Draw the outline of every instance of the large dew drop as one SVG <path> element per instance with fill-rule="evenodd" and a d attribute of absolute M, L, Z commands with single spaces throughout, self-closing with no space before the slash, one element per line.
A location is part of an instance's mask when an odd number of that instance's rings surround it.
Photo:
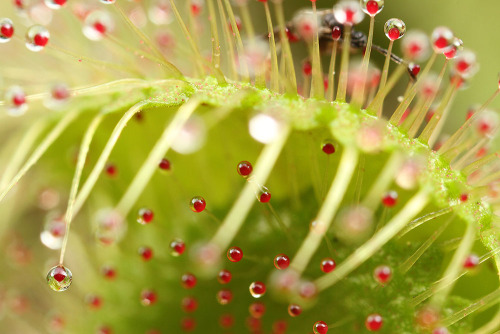
<path fill-rule="evenodd" d="M 70 270 L 62 265 L 58 265 L 50 269 L 47 275 L 47 282 L 49 286 L 52 290 L 60 292 L 68 289 L 72 282 L 72 274 Z"/>
<path fill-rule="evenodd" d="M 26 35 L 26 46 L 30 51 L 37 52 L 43 50 L 48 43 L 50 38 L 50 34 L 48 30 L 44 27 L 40 25 L 33 25 L 27 30 Z"/>

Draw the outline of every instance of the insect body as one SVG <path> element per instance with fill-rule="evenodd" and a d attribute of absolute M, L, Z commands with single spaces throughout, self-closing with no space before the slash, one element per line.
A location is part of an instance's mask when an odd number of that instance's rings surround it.
<path fill-rule="evenodd" d="M 345 26 L 336 20 L 332 9 L 326 9 L 324 10 L 318 10 L 317 14 L 318 18 L 318 30 L 320 49 L 321 53 L 331 53 L 334 40 L 332 36 L 332 32 L 335 27 L 340 28 L 341 36 L 343 36 Z M 302 40 L 312 39 L 315 24 L 313 20 L 314 16 L 311 10 L 302 10 L 297 13 L 291 21 L 286 24 L 287 34 L 290 41 L 295 42 Z M 351 39 L 350 46 L 353 51 L 365 49 L 367 44 L 367 35 L 363 32 L 353 28 L 351 31 Z M 391 60 L 398 64 L 403 64 L 407 66 L 408 72 L 412 79 L 416 78 L 413 69 L 415 65 L 407 62 L 391 52 Z M 372 45 L 372 49 L 384 55 L 388 54 L 386 49 L 377 45 Z M 275 35 L 279 37 L 279 27 L 275 31 Z M 339 41 L 341 43 L 342 37 Z"/>

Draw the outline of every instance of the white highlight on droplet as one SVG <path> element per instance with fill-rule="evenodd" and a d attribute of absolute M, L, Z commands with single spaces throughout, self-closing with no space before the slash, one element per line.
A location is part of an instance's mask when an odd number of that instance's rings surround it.
<path fill-rule="evenodd" d="M 256 140 L 264 144 L 268 144 L 274 141 L 278 135 L 281 130 L 282 126 L 280 122 L 275 118 L 269 115 L 265 114 L 258 114 L 251 119 L 249 123 L 249 131 L 251 136 Z"/>

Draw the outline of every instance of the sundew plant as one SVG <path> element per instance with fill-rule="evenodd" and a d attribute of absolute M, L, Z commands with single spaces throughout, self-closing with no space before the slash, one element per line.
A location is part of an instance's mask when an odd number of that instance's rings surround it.
<path fill-rule="evenodd" d="M 500 163 L 495 142 L 500 120 L 494 107 L 500 91 L 499 77 L 493 71 L 480 86 L 491 97 L 469 103 L 466 117 L 455 111 L 464 107 L 455 103 L 480 70 L 476 54 L 448 25 L 411 27 L 399 18 L 384 17 L 384 12 L 394 1 L 277 0 L 2 0 L 0 7 L 0 231 L 0 333 L 47 333 L 148 334 L 171 333 L 312 333 L 485 334 L 500 333 Z M 484 34 L 480 21 L 468 27 Z"/>

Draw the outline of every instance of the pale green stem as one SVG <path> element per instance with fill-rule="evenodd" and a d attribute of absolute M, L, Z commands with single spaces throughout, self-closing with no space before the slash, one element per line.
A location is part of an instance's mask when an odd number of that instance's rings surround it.
<path fill-rule="evenodd" d="M 124 114 L 115 127 L 95 165 L 82 187 L 76 198 L 73 209 L 73 214 L 75 217 L 80 210 L 90 194 L 99 177 L 104 169 L 110 155 L 123 130 L 128 123 L 128 122 L 135 114 L 139 112 L 146 106 L 152 102 L 149 101 L 141 101 L 132 107 Z"/>
<path fill-rule="evenodd" d="M 113 69 L 118 71 L 125 72 L 131 74 L 136 77 L 143 77 L 143 74 L 139 72 L 135 69 L 131 68 L 118 64 L 99 60 L 76 54 L 52 44 L 49 44 L 46 48 L 55 52 L 55 54 L 60 53 L 58 54 L 63 54 L 70 57 L 75 59 L 78 63 L 85 62 L 95 65 L 102 69 Z"/>
<path fill-rule="evenodd" d="M 398 237 L 400 238 L 409 232 L 418 227 L 424 223 L 451 212 L 452 212 L 453 208 L 452 207 L 449 207 L 427 214 L 412 221 L 400 232 Z"/>
<path fill-rule="evenodd" d="M 463 169 L 462 172 L 463 175 L 468 176 L 479 169 L 488 164 L 497 160 L 499 156 L 500 152 L 498 151 L 496 152 L 488 155 L 470 164 Z"/>
<path fill-rule="evenodd" d="M 385 60 L 381 78 L 379 89 L 380 92 L 384 91 L 386 84 L 388 76 L 392 51 L 393 46 L 394 42 L 393 40 L 390 40 Z M 383 109 L 382 104 L 379 109 L 377 111 L 377 115 L 379 118 L 383 115 L 382 114 Z"/>
<path fill-rule="evenodd" d="M 245 57 L 245 52 L 243 44 L 239 30 L 237 26 L 236 19 L 229 0 L 224 0 L 226 8 L 229 18 L 230 22 L 233 32 L 233 36 L 235 37 L 237 50 L 239 54 L 241 61 L 241 67 L 243 80 L 247 82 L 249 81 L 249 73 L 248 64 L 244 61 Z"/>
<path fill-rule="evenodd" d="M 263 2 L 265 10 L 269 36 L 269 41 L 271 57 L 271 89 L 278 93 L 279 90 L 279 73 L 276 46 L 274 32 L 274 27 L 272 21 L 270 10 L 268 2 Z"/>
<path fill-rule="evenodd" d="M 445 327 L 451 326 L 462 319 L 475 312 L 481 311 L 486 309 L 500 302 L 500 287 L 494 291 L 470 305 L 463 309 L 444 319 L 442 322 Z M 497 329 L 500 322 L 497 318 Z"/>
<path fill-rule="evenodd" d="M 470 252 L 476 236 L 474 224 L 469 223 L 467 227 L 464 235 L 457 250 L 455 252 L 452 259 L 443 275 L 443 278 L 439 282 L 436 288 L 437 291 L 431 299 L 431 303 L 438 308 L 441 308 L 445 302 L 454 285 L 454 283 L 459 275 L 463 267 L 463 263 L 467 256 Z"/>
<path fill-rule="evenodd" d="M 61 249 L 59 264 L 63 264 L 65 252 L 67 247 L 70 229 L 73 217 L 73 210 L 76 197 L 81 178 L 82 172 L 84 167 L 91 142 L 98 127 L 101 123 L 103 119 L 104 114 L 98 114 L 92 121 L 87 129 L 82 141 L 79 151 L 75 173 L 72 182 L 65 218 L 66 229 Z"/>
<path fill-rule="evenodd" d="M 368 38 L 362 63 L 361 70 L 361 78 L 360 83 L 356 85 L 352 100 L 352 103 L 359 108 L 363 105 L 364 99 L 366 82 L 369 64 L 372 46 L 374 26 L 374 21 L 375 17 L 370 15 L 370 21 Z"/>
<path fill-rule="evenodd" d="M 483 326 L 478 329 L 471 334 L 488 334 L 492 333 L 500 327 L 500 308 L 499 306 L 499 310 L 496 312 L 491 320 Z M 493 334 L 497 334 L 500 332 L 496 332 Z"/>
<path fill-rule="evenodd" d="M 459 144 L 466 130 L 477 120 L 479 116 L 495 99 L 500 93 L 500 86 L 485 103 L 475 112 L 473 116 L 466 121 L 443 145 L 438 151 L 438 153 L 443 153 L 449 150 L 454 146 Z"/>
<path fill-rule="evenodd" d="M 280 30 L 280 40 L 282 48 L 282 51 L 281 51 L 285 58 L 285 64 L 287 76 L 286 81 L 287 92 L 290 94 L 297 94 L 297 87 L 296 74 L 294 65 L 293 58 L 288 37 L 286 33 L 285 19 L 284 17 L 283 6 L 281 2 L 275 2 L 274 5 L 277 19 Z"/>
<path fill-rule="evenodd" d="M 174 77 L 178 78 L 182 78 L 182 74 L 175 66 L 168 62 L 163 59 L 158 58 L 158 57 L 147 52 L 137 48 L 133 48 L 131 45 L 112 35 L 109 34 L 105 36 L 108 39 L 119 47 L 126 51 L 130 54 L 132 54 L 138 57 L 142 57 L 147 59 L 161 66 L 163 69 L 168 70 L 167 74 L 168 73 Z"/>
<path fill-rule="evenodd" d="M 380 175 L 376 179 L 362 202 L 362 206 L 366 207 L 374 211 L 379 205 L 381 201 L 381 197 L 391 183 L 394 179 L 394 176 L 397 170 L 401 166 L 402 160 L 402 155 L 398 152 L 394 152 L 388 160 L 384 166 Z"/>
<path fill-rule="evenodd" d="M 149 38 L 146 34 L 141 31 L 129 18 L 122 8 L 115 4 L 115 5 L 119 12 L 122 17 L 129 27 L 140 39 L 156 56 L 158 58 L 161 60 L 161 64 L 165 66 L 171 73 L 173 77 L 178 78 L 183 78 L 182 72 L 175 66 L 165 58 L 163 54 Z"/>
<path fill-rule="evenodd" d="M 335 178 L 315 220 L 322 226 L 317 229 L 311 229 L 294 257 L 290 266 L 297 272 L 301 274 L 318 248 L 322 240 L 324 235 L 330 227 L 333 219 L 340 205 L 349 184 L 358 161 L 358 152 L 356 148 L 347 146 L 342 154 L 337 173 Z"/>
<path fill-rule="evenodd" d="M 468 173 L 464 175 L 469 175 L 472 173 L 461 169 L 468 168 L 472 168 L 473 162 L 466 165 L 477 153 L 479 149 L 485 146 L 491 139 L 486 137 L 478 141 L 472 148 L 468 149 L 458 161 L 451 161 L 451 167 L 455 170 L 462 170 L 462 173 Z M 483 164 L 477 168 L 474 167 L 475 171 L 485 165 Z M 478 162 L 482 160 L 482 159 L 475 161 Z M 475 167 L 479 165 L 474 165 Z"/>
<path fill-rule="evenodd" d="M 404 74 L 407 68 L 403 65 L 399 65 L 393 73 L 389 78 L 383 90 L 379 90 L 375 96 L 375 97 L 370 103 L 366 109 L 371 111 L 375 113 L 380 110 L 384 101 L 386 96 L 395 85 L 403 74 Z"/>
<path fill-rule="evenodd" d="M 247 3 L 243 3 L 239 8 L 240 8 L 240 12 L 243 24 L 247 35 L 250 40 L 253 40 L 255 37 L 255 33 L 254 29 L 253 22 Z"/>
<path fill-rule="evenodd" d="M 396 126 L 398 125 L 403 114 L 407 109 L 413 100 L 416 95 L 419 88 L 423 81 L 423 80 L 431 69 L 436 59 L 437 55 L 436 53 L 433 53 L 422 72 L 420 73 L 418 78 L 414 85 L 410 89 L 404 99 L 393 114 L 389 121 Z"/>
<path fill-rule="evenodd" d="M 189 44 L 194 54 L 195 58 L 195 64 L 197 68 L 199 73 L 203 75 L 205 72 L 203 66 L 203 57 L 202 57 L 198 47 L 186 26 L 176 6 L 174 0 L 170 0 L 170 4 L 173 12 L 183 33 Z"/>
<path fill-rule="evenodd" d="M 332 51 L 331 56 L 329 68 L 328 79 L 328 90 L 327 97 L 328 101 L 332 102 L 334 100 L 335 92 L 335 76 L 336 58 L 338 45 L 338 41 L 336 39 L 333 43 Z"/>
<path fill-rule="evenodd" d="M 256 202 L 254 186 L 248 181 L 238 197 L 221 225 L 212 239 L 212 243 L 216 245 L 221 249 L 226 249 L 235 237 L 243 224 L 252 206 Z M 291 129 L 286 126 L 273 142 L 265 146 L 257 161 L 253 173 L 255 178 L 260 184 L 264 184 L 269 176 L 289 136 Z"/>
<path fill-rule="evenodd" d="M 340 102 L 346 102 L 346 95 L 348 79 L 349 63 L 349 58 L 351 38 L 351 25 L 344 25 L 344 31 L 342 51 L 341 66 L 339 78 L 339 82 L 337 92 L 336 100 Z"/>
<path fill-rule="evenodd" d="M 80 110 L 73 110 L 67 112 L 64 116 L 49 133 L 31 155 L 30 157 L 14 177 L 8 182 L 7 186 L 1 189 L 0 197 L 0 201 L 2 201 L 8 193 L 21 179 L 30 169 L 34 165 L 37 163 L 40 158 L 54 142 L 62 133 L 76 118 L 80 114 Z"/>
<path fill-rule="evenodd" d="M 312 89 L 311 93 L 311 97 L 320 98 L 324 98 L 324 87 L 323 74 L 320 55 L 319 44 L 319 27 L 315 26 L 314 29 L 313 43 L 312 50 L 312 83 L 311 85 Z M 315 0 L 312 3 L 313 16 L 314 22 L 318 21 L 317 9 Z"/>
<path fill-rule="evenodd" d="M 442 123 L 445 118 L 446 112 L 450 107 L 458 91 L 458 88 L 455 84 L 450 85 L 445 93 L 441 102 L 434 114 L 418 138 L 422 142 L 432 147 L 433 141 L 430 140 L 433 136 L 435 139 L 439 123 Z"/>
<path fill-rule="evenodd" d="M 190 98 L 187 103 L 180 107 L 175 116 L 172 120 L 159 139 L 135 176 L 132 182 L 119 202 L 116 207 L 117 211 L 126 217 L 137 200 L 149 182 L 154 173 L 158 168 L 158 164 L 170 148 L 189 118 L 200 104 L 199 100 L 195 98 Z"/>
<path fill-rule="evenodd" d="M 236 55 L 234 51 L 234 46 L 233 41 L 230 30 L 227 24 L 227 19 L 222 1 L 223 0 L 217 0 L 220 18 L 222 22 L 222 29 L 225 37 L 228 61 L 231 72 L 232 78 L 236 81 L 238 77 L 236 59 Z"/>
<path fill-rule="evenodd" d="M 442 68 L 434 85 L 435 85 L 436 89 L 431 96 L 426 99 L 424 104 L 422 108 L 416 110 L 418 113 L 416 117 L 416 121 L 411 125 L 409 132 L 414 137 L 420 128 L 425 117 L 429 109 L 434 101 L 436 97 L 447 67 L 448 60 L 446 60 Z"/>
<path fill-rule="evenodd" d="M 414 197 L 410 199 L 404 207 L 381 229 L 369 240 L 361 246 L 357 248 L 355 252 L 344 261 L 332 272 L 321 277 L 314 282 L 319 291 L 325 290 L 344 278 L 373 255 L 407 225 L 411 219 L 421 211 L 425 207 L 429 200 L 429 196 L 425 190 L 420 190 Z"/>
<path fill-rule="evenodd" d="M 45 130 L 48 124 L 48 118 L 43 118 L 38 121 L 31 126 L 27 130 L 18 144 L 15 151 L 14 151 L 11 159 L 9 159 L 8 163 L 0 179 L 0 189 L 3 189 L 7 185 L 8 181 L 14 177 L 16 171 L 19 168 L 38 138 L 41 133 Z"/>
<path fill-rule="evenodd" d="M 400 265 L 400 271 L 405 275 L 411 268 L 425 252 L 444 231 L 455 217 L 451 217 L 434 232 L 406 261 Z"/>

